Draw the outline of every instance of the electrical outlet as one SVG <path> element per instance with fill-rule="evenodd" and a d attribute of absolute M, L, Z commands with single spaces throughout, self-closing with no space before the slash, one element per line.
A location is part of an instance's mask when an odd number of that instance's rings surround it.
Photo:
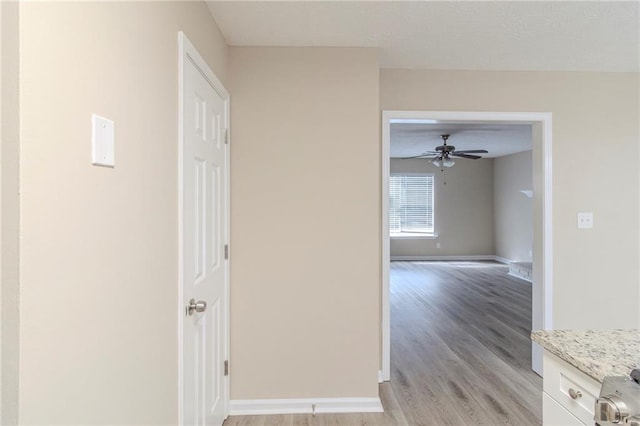
<path fill-rule="evenodd" d="M 593 228 L 593 213 L 591 212 L 579 212 L 577 215 L 578 224 L 577 225 L 579 229 L 589 229 Z"/>
<path fill-rule="evenodd" d="M 439 249 L 441 248 L 441 244 L 440 242 L 436 242 L 436 248 Z"/>

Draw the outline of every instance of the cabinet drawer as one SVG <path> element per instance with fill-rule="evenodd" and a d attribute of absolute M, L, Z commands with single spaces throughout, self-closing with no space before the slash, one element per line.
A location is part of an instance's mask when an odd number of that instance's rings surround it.
<path fill-rule="evenodd" d="M 586 425 L 594 425 L 594 406 L 600 390 L 601 384 L 578 370 L 554 355 L 545 352 L 543 360 L 543 371 L 544 375 L 543 386 L 545 392 L 577 418 Z M 572 392 L 575 396 L 578 392 L 580 396 L 575 399 L 571 397 Z"/>
<path fill-rule="evenodd" d="M 578 419 L 554 400 L 545 392 L 543 392 L 543 426 L 584 426 L 585 424 Z"/>

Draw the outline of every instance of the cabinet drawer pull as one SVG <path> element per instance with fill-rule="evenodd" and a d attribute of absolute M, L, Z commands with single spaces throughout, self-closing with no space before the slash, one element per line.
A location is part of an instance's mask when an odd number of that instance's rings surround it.
<path fill-rule="evenodd" d="M 577 391 L 572 388 L 569 388 L 568 392 L 570 397 L 575 400 L 576 400 L 582 397 L 582 395 L 581 391 Z"/>

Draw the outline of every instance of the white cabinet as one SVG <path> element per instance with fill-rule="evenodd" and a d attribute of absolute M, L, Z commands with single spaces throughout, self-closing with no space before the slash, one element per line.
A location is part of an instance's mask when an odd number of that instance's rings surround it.
<path fill-rule="evenodd" d="M 545 392 L 543 392 L 543 426 L 583 426 L 584 424 L 574 416 L 566 409 L 553 399 Z"/>
<path fill-rule="evenodd" d="M 600 390 L 601 384 L 567 363 L 556 356 L 545 351 L 543 359 L 543 370 L 544 374 L 543 385 L 543 425 L 571 426 L 576 425 L 594 425 L 594 406 Z"/>

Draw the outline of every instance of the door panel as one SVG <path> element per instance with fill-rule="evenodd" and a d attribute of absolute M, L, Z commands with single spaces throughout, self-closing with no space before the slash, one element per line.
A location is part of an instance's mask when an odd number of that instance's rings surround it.
<path fill-rule="evenodd" d="M 227 263 L 224 258 L 224 248 L 227 226 L 226 207 L 226 147 L 224 137 L 226 118 L 225 102 L 196 66 L 189 61 L 185 61 L 183 89 L 184 120 L 183 149 L 183 250 L 184 254 L 183 271 L 185 318 L 183 323 L 184 421 L 185 425 L 221 425 L 226 413 L 226 385 L 224 373 L 224 355 L 226 351 L 226 291 Z M 191 300 L 206 302 L 206 308 L 201 312 L 189 312 L 187 308 Z"/>

